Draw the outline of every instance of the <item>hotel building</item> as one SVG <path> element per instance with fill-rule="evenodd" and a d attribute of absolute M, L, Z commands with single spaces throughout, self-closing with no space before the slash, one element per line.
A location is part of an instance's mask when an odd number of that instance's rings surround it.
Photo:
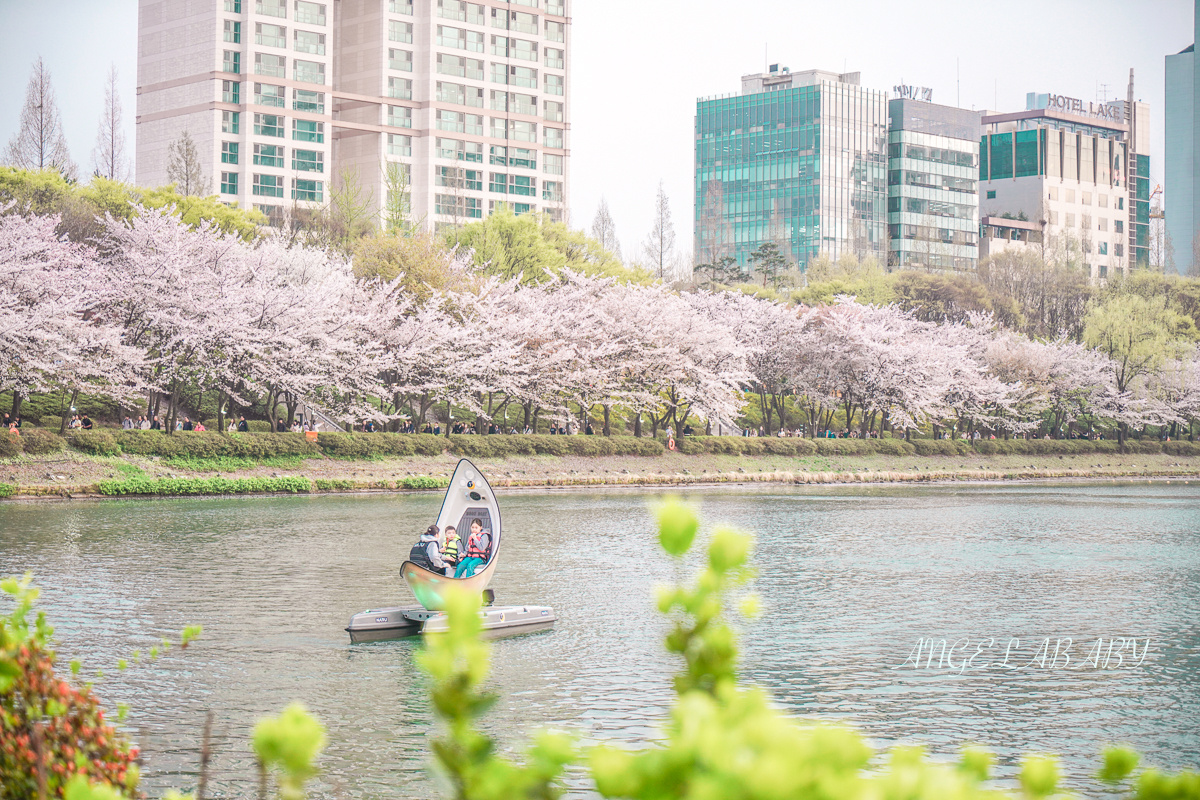
<path fill-rule="evenodd" d="M 136 181 L 144 186 L 166 184 L 168 148 L 186 129 L 198 146 L 207 176 L 223 201 L 258 207 L 276 220 L 289 209 L 326 205 L 335 186 L 356 186 L 364 201 L 381 214 L 388 203 L 406 203 L 409 218 L 431 229 L 480 219 L 503 202 L 519 213 L 543 212 L 564 219 L 569 175 L 569 0 L 325 0 L 139 0 L 139 34 Z"/>
<path fill-rule="evenodd" d="M 980 144 L 979 193 L 980 215 L 997 220 L 1007 215 L 1032 223 L 1041 234 L 1040 243 L 1044 257 L 1084 268 L 1095 280 L 1148 261 L 1149 231 L 1149 157 L 1141 150 L 1149 148 L 1149 110 L 1147 104 L 1133 100 L 1132 73 L 1128 99 L 1095 104 L 1059 95 L 1030 93 L 1025 111 L 1005 114 L 988 112 L 982 117 L 983 133 Z"/>
<path fill-rule="evenodd" d="M 764 242 L 776 242 L 789 262 L 803 265 L 820 253 L 836 259 L 845 253 L 885 261 L 887 249 L 887 99 L 885 93 L 859 86 L 859 73 L 841 74 L 816 70 L 794 73 L 775 64 L 768 72 L 743 76 L 741 93 L 698 100 L 695 121 L 694 201 L 696 263 L 713 263 L 726 256 L 745 266 L 751 253 Z"/>

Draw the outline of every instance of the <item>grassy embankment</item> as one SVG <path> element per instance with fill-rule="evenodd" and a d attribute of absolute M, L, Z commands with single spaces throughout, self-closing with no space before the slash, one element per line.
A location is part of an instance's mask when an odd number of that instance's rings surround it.
<path fill-rule="evenodd" d="M 1118 452 L 1114 442 L 952 442 L 923 440 L 912 444 L 899 441 L 695 439 L 681 444 L 682 452 L 667 452 L 658 441 L 623 437 L 452 437 L 322 434 L 319 445 L 295 435 L 255 434 L 234 438 L 214 434 L 105 433 L 74 437 L 69 446 L 0 459 L 0 496 L 34 497 L 216 494 L 426 490 L 443 487 L 460 456 L 470 456 L 496 487 L 643 486 L 718 483 L 852 483 L 1042 479 L 1200 478 L 1200 445 L 1189 443 L 1129 442 L 1130 452 Z M 1020 451 L 983 453 L 979 450 Z"/>

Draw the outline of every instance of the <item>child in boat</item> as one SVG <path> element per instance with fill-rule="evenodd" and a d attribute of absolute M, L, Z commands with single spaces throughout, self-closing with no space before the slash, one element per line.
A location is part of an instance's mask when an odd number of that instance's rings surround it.
<path fill-rule="evenodd" d="M 466 557 L 459 563 L 454 575 L 455 578 L 469 577 L 475 574 L 476 568 L 486 563 L 490 555 L 491 541 L 491 533 L 483 529 L 481 520 L 477 518 L 470 523 L 470 532 L 467 541 Z"/>
<path fill-rule="evenodd" d="M 447 565 L 442 557 L 438 540 L 439 530 L 436 525 L 432 525 L 421 536 L 419 541 L 412 547 L 408 560 L 425 569 L 435 572 L 446 574 Z"/>
<path fill-rule="evenodd" d="M 454 577 L 454 570 L 460 559 L 460 539 L 454 526 L 447 526 L 444 531 L 444 544 L 442 550 L 442 557 L 447 566 L 445 574 L 450 577 Z"/>

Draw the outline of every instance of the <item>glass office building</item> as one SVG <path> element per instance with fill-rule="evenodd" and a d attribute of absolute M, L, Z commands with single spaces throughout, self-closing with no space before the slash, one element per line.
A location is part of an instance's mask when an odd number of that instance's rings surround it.
<path fill-rule="evenodd" d="M 1197 257 L 1200 252 L 1200 194 L 1196 177 L 1200 167 L 1200 148 L 1194 135 L 1198 97 L 1200 62 L 1195 59 L 1194 44 L 1179 53 L 1165 58 L 1165 153 L 1164 187 L 1166 195 L 1165 216 L 1166 232 L 1172 247 L 1175 268 L 1181 274 L 1190 274 L 1198 266 Z"/>
<path fill-rule="evenodd" d="M 979 211 L 977 187 L 979 156 L 980 113 L 912 99 L 896 99 L 889 102 L 888 197 L 889 269 L 925 269 L 941 271 L 972 271 L 978 258 Z"/>
<path fill-rule="evenodd" d="M 795 73 L 773 66 L 768 73 L 743 76 L 741 94 L 698 100 L 695 124 L 694 207 L 696 263 L 714 263 L 727 256 L 746 266 L 751 253 L 764 242 L 776 242 L 789 262 L 803 266 L 820 252 L 836 259 L 847 253 L 884 260 L 886 255 L 887 103 L 885 93 L 860 87 L 858 73 L 840 74 L 818 71 Z"/>

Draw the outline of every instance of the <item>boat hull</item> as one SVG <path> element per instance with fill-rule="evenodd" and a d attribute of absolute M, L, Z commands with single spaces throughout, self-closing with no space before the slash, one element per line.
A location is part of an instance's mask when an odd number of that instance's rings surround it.
<path fill-rule="evenodd" d="M 354 615 L 346 629 L 353 644 L 396 640 L 423 634 L 445 633 L 448 629 L 448 617 L 443 613 L 416 606 L 407 606 L 368 610 Z M 552 628 L 557 620 L 552 608 L 544 606 L 489 606 L 480 610 L 482 637 L 490 639 L 535 632 Z"/>

